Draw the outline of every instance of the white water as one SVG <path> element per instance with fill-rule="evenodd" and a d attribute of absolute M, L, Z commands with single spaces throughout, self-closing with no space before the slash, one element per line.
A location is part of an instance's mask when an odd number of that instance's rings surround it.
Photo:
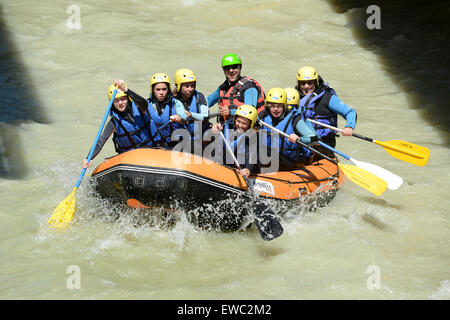
<path fill-rule="evenodd" d="M 411 92 L 405 92 L 396 79 L 408 79 L 408 74 L 390 74 L 376 51 L 362 48 L 354 37 L 348 15 L 336 13 L 327 2 L 307 0 L 260 1 L 177 0 L 169 2 L 124 1 L 111 5 L 109 1 L 77 2 L 81 15 L 81 30 L 69 30 L 66 25 L 70 1 L 22 1 L 2 1 L 3 20 L 15 49 L 14 54 L 26 72 L 25 85 L 30 89 L 50 123 L 23 121 L 5 124 L 17 137 L 24 164 L 28 173 L 21 179 L 0 178 L 0 276 L 0 297 L 4 299 L 334 299 L 449 299 L 450 263 L 449 238 L 449 150 L 444 133 L 423 118 L 418 107 L 411 104 Z M 76 196 L 77 207 L 74 225 L 64 233 L 50 233 L 45 224 L 53 210 L 71 191 L 81 171 L 81 162 L 88 152 L 107 106 L 106 89 L 116 77 L 124 79 L 129 87 L 147 97 L 150 74 L 166 71 L 170 76 L 180 67 L 189 67 L 197 74 L 199 90 L 209 95 L 224 79 L 219 63 L 223 53 L 238 52 L 243 60 L 243 74 L 256 78 L 264 88 L 294 86 L 296 69 L 303 65 L 313 64 L 344 101 L 358 111 L 357 132 L 380 140 L 401 139 L 425 146 L 431 150 L 430 162 L 423 169 L 393 158 L 380 147 L 354 138 L 339 138 L 337 148 L 356 159 L 375 163 L 403 177 L 405 182 L 397 191 L 388 191 L 378 198 L 350 182 L 343 186 L 328 207 L 284 223 L 285 235 L 272 242 L 263 242 L 256 230 L 231 234 L 199 232 L 183 221 L 170 230 L 135 225 L 124 215 L 117 222 L 91 217 L 112 210 L 107 205 L 92 197 L 85 178 Z M 81 288 L 72 290 L 67 287 L 69 266 L 78 266 L 81 273 Z M 373 273 L 366 272 L 371 265 L 380 271 L 380 289 L 370 289 L 367 283 Z M 91 168 L 115 152 L 109 141 Z M 15 158 L 2 158 L 13 167 Z M 420 65 L 410 54 L 411 65 Z M 403 41 L 401 34 L 390 44 Z"/>

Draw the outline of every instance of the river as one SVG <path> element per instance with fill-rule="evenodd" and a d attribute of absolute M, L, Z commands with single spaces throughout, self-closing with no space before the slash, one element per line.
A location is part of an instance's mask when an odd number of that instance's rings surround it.
<path fill-rule="evenodd" d="M 415 299 L 450 299 L 450 223 L 448 190 L 450 185 L 448 106 L 449 89 L 448 36 L 448 7 L 439 5 L 415 7 L 407 13 L 399 5 L 380 0 L 380 29 L 368 30 L 366 6 L 353 1 L 283 0 L 257 1 L 214 0 L 134 1 L 59 1 L 4 0 L 0 5 L 1 44 L 0 187 L 0 299 L 7 299 Z M 286 233 L 272 242 L 263 242 L 256 230 L 228 234 L 212 233 L 196 230 L 183 220 L 170 230 L 135 223 L 126 216 L 114 221 L 102 218 L 112 208 L 92 196 L 87 177 L 103 159 L 114 154 L 113 143 L 108 142 L 89 170 L 76 196 L 76 213 L 74 223 L 65 233 L 52 232 L 45 226 L 53 210 L 72 190 L 81 171 L 81 162 L 91 147 L 108 102 L 106 90 L 114 79 L 123 79 L 131 89 L 146 97 L 149 90 L 149 77 L 156 72 L 167 72 L 173 80 L 174 71 L 185 66 L 197 74 L 197 90 L 211 94 L 224 79 L 220 64 L 221 57 L 228 52 L 237 52 L 243 60 L 243 73 L 258 80 L 265 89 L 294 86 L 297 68 L 312 64 L 338 93 L 341 99 L 358 112 L 356 132 L 383 141 L 394 139 L 409 141 L 429 148 L 432 156 L 425 167 L 414 166 L 391 156 L 380 147 L 351 137 L 339 138 L 337 148 L 355 158 L 379 165 L 403 177 L 405 183 L 398 189 L 376 197 L 352 183 L 346 183 L 328 206 L 312 213 L 304 212 L 294 219 L 282 222 Z"/>

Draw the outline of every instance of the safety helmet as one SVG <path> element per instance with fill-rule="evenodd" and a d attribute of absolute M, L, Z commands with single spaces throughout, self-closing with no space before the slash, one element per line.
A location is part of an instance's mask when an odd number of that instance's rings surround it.
<path fill-rule="evenodd" d="M 163 73 L 156 73 L 150 77 L 150 91 L 152 91 L 153 85 L 159 83 L 167 83 L 170 89 L 170 79 L 168 75 Z"/>
<path fill-rule="evenodd" d="M 233 120 L 233 122 L 235 121 L 237 116 L 240 116 L 250 120 L 251 122 L 250 128 L 253 128 L 256 122 L 256 121 L 258 114 L 257 110 L 254 106 L 250 105 L 242 104 L 244 105 L 239 106 L 235 113 Z"/>
<path fill-rule="evenodd" d="M 196 77 L 194 73 L 189 69 L 184 68 L 176 71 L 174 78 L 174 80 L 177 92 L 179 92 L 181 87 L 182 82 L 183 83 L 194 82 L 196 81 Z"/>
<path fill-rule="evenodd" d="M 113 82 L 113 84 L 110 85 L 107 91 L 108 96 L 108 100 L 111 100 L 111 98 L 116 87 Z M 122 96 L 127 96 L 127 94 L 119 89 L 118 88 L 115 97 L 115 98 L 124 97 Z M 127 87 L 125 84 L 125 88 L 127 89 Z"/>
<path fill-rule="evenodd" d="M 299 105 L 300 95 L 297 89 L 293 88 L 286 88 L 284 89 L 287 95 L 287 105 L 293 105 L 297 106 Z"/>
<path fill-rule="evenodd" d="M 266 104 L 269 103 L 282 103 L 284 106 L 284 110 L 286 110 L 287 98 L 287 94 L 284 89 L 280 88 L 271 88 L 268 92 L 266 96 L 266 101 L 265 99 Z"/>
<path fill-rule="evenodd" d="M 297 72 L 297 82 L 300 81 L 316 80 L 318 86 L 318 75 L 317 70 L 313 67 L 309 66 L 305 66 L 300 68 L 299 68 Z"/>
<path fill-rule="evenodd" d="M 231 65 L 242 65 L 242 63 L 240 58 L 238 55 L 233 53 L 230 53 L 223 56 L 222 61 L 222 68 Z"/>

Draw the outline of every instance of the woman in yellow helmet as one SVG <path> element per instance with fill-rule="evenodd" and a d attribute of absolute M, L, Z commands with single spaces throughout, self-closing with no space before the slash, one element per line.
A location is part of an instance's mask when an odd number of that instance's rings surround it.
<path fill-rule="evenodd" d="M 136 104 L 143 108 L 147 108 L 150 115 L 158 127 L 159 127 L 169 122 L 171 123 L 160 130 L 164 146 L 168 147 L 172 147 L 178 143 L 178 141 L 172 141 L 171 136 L 173 131 L 179 127 L 174 123 L 180 123 L 187 120 L 187 115 L 182 103 L 172 95 L 170 88 L 170 79 L 167 74 L 161 73 L 156 73 L 150 77 L 150 95 L 147 100 L 136 93 L 127 88 L 123 88 L 132 100 L 136 102 Z M 116 80 L 115 84 L 122 88 L 123 82 L 122 80 Z"/>
<path fill-rule="evenodd" d="M 299 105 L 301 111 L 304 116 L 332 126 L 337 127 L 338 114 L 347 120 L 343 134 L 345 136 L 351 136 L 356 125 L 357 116 L 356 111 L 348 106 L 339 99 L 334 89 L 330 88 L 322 79 L 315 68 L 310 66 L 306 66 L 298 69 L 297 74 L 297 84 L 296 88 L 300 94 L 300 101 Z M 335 148 L 336 142 L 335 138 L 337 136 L 333 130 L 314 124 L 314 127 L 317 131 L 322 141 Z M 329 149 L 320 149 L 325 153 L 329 153 Z"/>
<path fill-rule="evenodd" d="M 196 77 L 193 71 L 189 69 L 183 68 L 178 70 L 177 70 L 174 77 L 175 85 L 173 92 L 174 96 L 183 104 L 186 112 L 188 121 L 186 127 L 194 138 L 195 132 L 195 127 L 194 122 L 189 120 L 202 121 L 201 133 L 203 134 L 210 127 L 209 118 L 209 110 L 205 96 L 200 92 L 196 90 Z"/>
<path fill-rule="evenodd" d="M 110 114 L 111 118 L 105 127 L 96 145 L 91 159 L 95 158 L 111 135 L 114 134 L 113 139 L 116 151 L 120 153 L 140 147 L 155 147 L 160 145 L 161 139 L 154 121 L 153 121 L 148 112 L 147 106 L 143 107 L 136 105 L 129 97 L 126 92 L 126 85 L 123 83 L 120 90 L 118 87 Z M 108 99 L 110 100 L 117 85 L 113 84 L 108 89 Z M 84 159 L 82 166 L 86 168 L 90 166 L 92 159 L 89 163 Z"/>
<path fill-rule="evenodd" d="M 243 176 L 248 177 L 252 173 L 258 173 L 260 168 L 257 145 L 258 147 L 258 137 L 257 132 L 253 130 L 256 124 L 258 114 L 257 109 L 253 106 L 243 104 L 236 111 L 233 118 L 222 124 L 219 122 L 212 126 L 212 132 L 217 133 L 223 130 L 225 138 L 230 142 L 230 145 L 241 165 L 241 170 L 238 172 Z M 223 163 L 235 167 L 234 163 L 228 156 L 224 145 L 222 156 Z"/>
<path fill-rule="evenodd" d="M 288 134 L 290 138 L 280 136 L 277 145 L 273 145 L 273 140 L 270 128 L 263 128 L 269 132 L 266 143 L 269 150 L 277 150 L 279 157 L 280 171 L 287 170 L 292 170 L 298 164 L 308 164 L 312 153 L 308 150 L 295 142 L 299 139 L 306 144 L 310 144 L 318 140 L 317 134 L 310 124 L 305 122 L 296 108 L 287 109 L 287 94 L 285 90 L 281 88 L 271 88 L 266 95 L 265 108 L 258 116 L 264 122 Z"/>
<path fill-rule="evenodd" d="M 286 88 L 284 89 L 287 95 L 287 107 L 289 111 L 292 108 L 298 109 L 299 107 L 300 95 L 297 89 L 293 88 Z"/>

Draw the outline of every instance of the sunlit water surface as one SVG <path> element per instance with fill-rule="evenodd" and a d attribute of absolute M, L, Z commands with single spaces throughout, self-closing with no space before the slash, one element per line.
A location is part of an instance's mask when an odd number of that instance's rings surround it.
<path fill-rule="evenodd" d="M 410 108 L 407 95 L 384 70 L 375 52 L 362 49 L 353 37 L 346 14 L 337 14 L 327 2 L 310 0 L 260 1 L 177 0 L 168 2 L 126 1 L 111 5 L 110 1 L 79 1 L 81 30 L 69 30 L 66 23 L 71 14 L 66 12 L 71 1 L 22 1 L 2 1 L 3 19 L 20 58 L 41 104 L 50 119 L 49 124 L 26 121 L 14 125 L 21 142 L 28 173 L 23 179 L 0 179 L 0 278 L 0 298 L 5 299 L 414 299 L 450 299 L 449 202 L 449 150 L 439 131 L 420 117 L 417 109 Z M 308 214 L 299 206 L 297 217 L 282 222 L 286 232 L 276 241 L 264 242 L 255 229 L 229 234 L 200 231 L 192 227 L 183 216 L 172 229 L 136 223 L 137 211 L 123 211 L 117 220 L 107 218 L 115 209 L 94 196 L 88 182 L 91 169 L 115 152 L 109 141 L 89 170 L 76 196 L 76 213 L 74 223 L 65 233 L 51 232 L 45 225 L 53 210 L 71 191 L 81 171 L 81 162 L 91 146 L 107 105 L 106 89 L 115 78 L 124 79 L 130 88 L 146 97 L 150 74 L 166 71 L 171 77 L 178 68 L 188 67 L 198 75 L 197 88 L 205 94 L 212 93 L 224 79 L 219 63 L 222 55 L 230 51 L 238 52 L 243 60 L 243 74 L 256 78 L 265 88 L 294 86 L 296 71 L 301 65 L 314 65 L 344 101 L 358 111 L 357 132 L 380 140 L 401 139 L 428 147 L 432 153 L 426 167 L 418 167 L 392 157 L 380 147 L 354 138 L 338 138 L 338 148 L 356 159 L 374 163 L 402 176 L 406 182 L 397 190 L 385 192 L 379 199 L 351 182 L 346 183 L 327 207 Z M 72 266 L 80 268 L 80 289 L 69 289 Z M 378 270 L 379 282 L 373 280 L 374 270 Z M 417 64 L 411 55 L 411 65 Z"/>

